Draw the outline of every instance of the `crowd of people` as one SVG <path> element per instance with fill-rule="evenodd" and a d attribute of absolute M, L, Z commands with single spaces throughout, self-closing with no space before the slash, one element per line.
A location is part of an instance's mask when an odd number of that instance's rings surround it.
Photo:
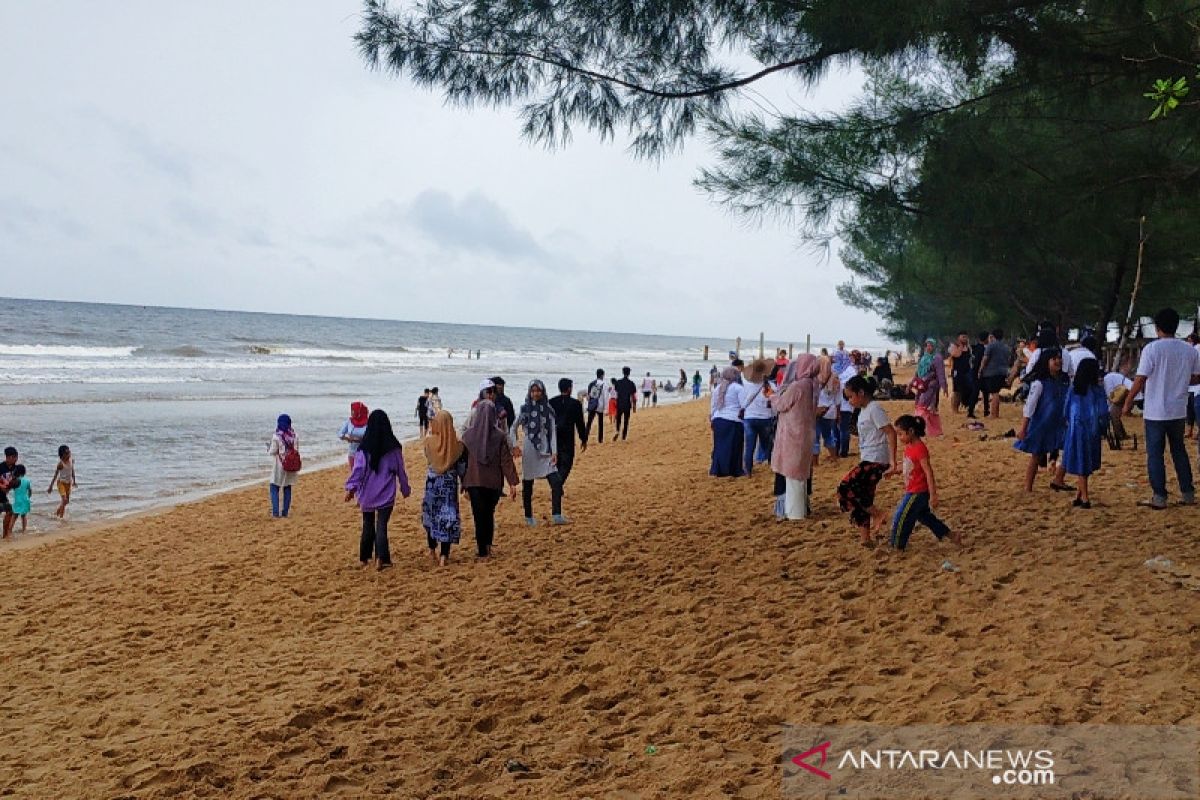
<path fill-rule="evenodd" d="M 1050 489 L 1074 494 L 1072 505 L 1083 510 L 1093 507 L 1088 478 L 1100 468 L 1104 441 L 1118 449 L 1125 435 L 1121 420 L 1136 406 L 1142 409 L 1151 497 L 1141 503 L 1159 511 L 1169 506 L 1164 453 L 1170 448 L 1181 505 L 1195 505 L 1195 488 L 1185 440 L 1200 429 L 1200 338 L 1194 330 L 1187 341 L 1176 338 L 1180 317 L 1172 308 L 1154 315 L 1157 338 L 1143 347 L 1134 376 L 1101 369 L 1102 351 L 1094 332 L 1083 330 L 1077 347 L 1065 349 L 1054 326 L 1043 322 L 1036 336 L 1008 345 L 1003 330 L 980 333 L 974 342 L 962 331 L 945 348 L 933 337 L 924 342 L 910 383 L 896 387 L 888 356 L 873 361 L 869 353 L 847 352 L 842 341 L 833 353 L 804 354 L 790 361 L 782 351 L 774 361 L 759 359 L 747 365 L 736 359 L 714 375 L 710 414 L 713 447 L 709 474 L 718 477 L 749 477 L 755 464 L 768 462 L 775 475 L 775 515 L 783 521 L 808 517 L 814 466 L 823 450 L 830 459 L 850 457 L 852 438 L 858 438 L 858 460 L 836 486 L 836 498 L 867 548 L 885 538 L 895 548 L 903 550 L 916 523 L 927 526 L 937 538 L 963 539 L 934 514 L 938 504 L 937 482 L 924 439 L 943 435 L 942 400 L 948 398 L 953 413 L 964 413 L 972 429 L 983 430 L 976 413 L 982 399 L 982 416 L 1000 419 L 1002 392 L 1021 404 L 1020 425 L 1008 432 L 1017 450 L 1028 455 L 1024 489 L 1033 492 L 1039 470 L 1050 473 Z M 889 517 L 875 506 L 876 487 L 886 476 L 904 474 L 905 494 L 890 518 L 890 536 L 882 536 Z M 903 398 L 913 401 L 913 411 L 890 422 L 879 400 Z M 1077 478 L 1074 487 L 1065 483 L 1068 474 Z"/>
<path fill-rule="evenodd" d="M 472 511 L 477 558 L 489 559 L 494 549 L 496 508 L 506 492 L 514 501 L 520 484 L 525 525 L 538 525 L 533 506 L 536 486 L 544 479 L 550 493 L 550 525 L 564 525 L 572 522 L 563 512 L 564 488 L 574 465 L 577 444 L 580 452 L 586 450 L 595 426 L 598 444 L 605 442 L 604 425 L 606 416 L 614 432 L 611 441 L 628 440 L 630 421 L 638 406 L 638 385 L 630 378 L 631 368 L 623 367 L 621 378 L 606 381 L 603 369 L 577 399 L 570 377 L 557 381 L 558 395 L 551 396 L 543 380 L 531 380 L 519 409 L 506 394 L 504 378 L 497 376 L 483 380 L 464 424 L 458 429 L 450 412 L 443 407 L 437 386 L 424 390 L 418 399 L 416 414 L 427 467 L 420 515 L 432 564 L 447 566 L 452 548 L 462 540 L 459 495 L 466 495 Z M 404 464 L 402 446 L 385 411 L 355 401 L 337 436 L 346 443 L 349 474 L 344 486 L 346 502 L 356 501 L 362 516 L 359 564 L 388 570 L 392 563 L 387 531 L 398 494 L 406 499 L 412 491 Z M 287 518 L 292 504 L 292 490 L 300 473 L 299 440 L 288 414 L 280 415 L 267 450 L 272 462 L 269 490 L 272 518 Z M 655 407 L 660 383 L 648 373 L 641 382 L 642 407 Z M 681 388 L 685 386 L 686 373 L 681 371 Z"/>

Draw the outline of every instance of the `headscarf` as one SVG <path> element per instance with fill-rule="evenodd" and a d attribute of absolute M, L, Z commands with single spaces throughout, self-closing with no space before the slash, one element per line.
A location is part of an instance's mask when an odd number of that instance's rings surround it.
<path fill-rule="evenodd" d="M 937 343 L 933 338 L 927 338 L 924 343 L 927 348 L 930 344 L 934 346 L 934 352 L 924 352 L 918 362 L 916 373 L 917 377 L 924 378 L 928 377 L 933 368 L 934 362 L 937 357 L 936 348 Z"/>
<path fill-rule="evenodd" d="M 281 414 L 277 419 L 277 426 L 276 433 L 280 438 L 286 449 L 294 449 L 296 437 L 292 425 L 291 417 L 287 414 Z"/>
<path fill-rule="evenodd" d="M 549 456 L 551 452 L 551 437 L 555 435 L 555 420 L 553 411 L 549 404 L 544 383 L 540 380 L 535 379 L 530 382 L 525 400 L 519 412 L 517 423 L 525 428 L 527 444 L 531 445 L 536 452 L 543 456 Z M 535 386 L 541 389 L 541 400 L 536 402 L 532 400 L 531 391 Z"/>
<path fill-rule="evenodd" d="M 359 448 L 359 452 L 365 453 L 369 463 L 370 471 L 377 472 L 382 457 L 395 450 L 402 450 L 401 445 L 394 434 L 389 417 L 382 409 L 377 409 L 369 414 L 366 428 Z"/>
<path fill-rule="evenodd" d="M 469 456 L 484 465 L 498 464 L 502 443 L 507 439 L 507 433 L 501 422 L 494 402 L 482 398 L 477 403 L 471 419 L 462 437 L 462 442 L 468 450 Z"/>
<path fill-rule="evenodd" d="M 351 402 L 350 409 L 351 409 L 349 420 L 353 427 L 362 427 L 367 424 L 369 413 L 368 407 L 360 401 Z"/>
<path fill-rule="evenodd" d="M 787 436 L 792 447 L 775 447 L 772 458 L 772 468 L 775 472 L 797 480 L 806 480 L 811 476 L 812 454 L 812 443 L 815 436 L 818 381 L 822 366 L 816 356 L 807 353 L 798 356 L 789 364 L 780 387 L 780 395 L 787 393 L 796 393 L 796 403 L 780 416 L 779 436 Z"/>
<path fill-rule="evenodd" d="M 724 368 L 720 373 L 721 379 L 717 389 L 716 404 L 717 409 L 723 408 L 726 394 L 729 386 L 733 383 L 741 383 L 741 373 L 736 367 L 730 366 Z"/>
<path fill-rule="evenodd" d="M 827 356 L 818 357 L 818 368 L 817 381 L 820 387 L 829 388 L 834 377 L 832 367 L 832 360 Z"/>
<path fill-rule="evenodd" d="M 781 390 L 802 378 L 816 379 L 820 369 L 818 357 L 806 353 L 797 357 L 789 363 L 784 373 L 783 380 L 780 385 Z"/>
<path fill-rule="evenodd" d="M 430 422 L 430 428 L 425 440 L 424 451 L 430 468 L 437 474 L 444 474 L 460 459 L 464 448 L 456 433 L 452 416 L 448 411 L 442 410 L 437 413 Z"/>

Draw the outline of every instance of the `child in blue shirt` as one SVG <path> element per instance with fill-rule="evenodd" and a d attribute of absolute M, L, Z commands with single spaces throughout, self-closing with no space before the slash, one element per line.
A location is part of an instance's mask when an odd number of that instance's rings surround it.
<path fill-rule="evenodd" d="M 13 514 L 20 519 L 22 534 L 27 531 L 27 516 L 31 507 L 31 482 L 26 476 L 26 467 L 22 464 L 18 464 L 12 470 L 13 480 L 10 490 L 12 497 L 12 504 Z"/>

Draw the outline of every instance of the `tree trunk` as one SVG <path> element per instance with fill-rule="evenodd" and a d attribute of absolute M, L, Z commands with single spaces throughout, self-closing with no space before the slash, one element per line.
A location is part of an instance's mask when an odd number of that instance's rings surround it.
<path fill-rule="evenodd" d="M 1131 332 L 1134 321 L 1133 316 L 1137 298 L 1140 288 L 1143 270 L 1144 247 L 1146 240 L 1144 229 L 1145 218 L 1143 215 L 1139 220 L 1139 231 L 1137 259 L 1134 283 L 1131 293 L 1130 302 L 1125 322 L 1113 361 L 1109 366 L 1110 370 L 1116 369 L 1120 363 L 1122 353 L 1128 336 Z"/>

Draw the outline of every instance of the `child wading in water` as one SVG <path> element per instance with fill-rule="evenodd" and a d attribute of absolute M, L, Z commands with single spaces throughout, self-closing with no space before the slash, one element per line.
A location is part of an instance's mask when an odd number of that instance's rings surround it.
<path fill-rule="evenodd" d="M 1073 506 L 1087 509 L 1091 508 L 1088 486 L 1088 476 L 1101 468 L 1102 439 L 1109 416 L 1107 396 L 1099 384 L 1099 365 L 1097 359 L 1085 359 L 1077 367 L 1072 388 L 1067 394 L 1064 413 L 1066 421 L 1066 430 L 1061 468 L 1067 473 L 1079 476 L 1077 494 Z"/>
<path fill-rule="evenodd" d="M 63 445 L 58 448 L 58 462 L 46 494 L 52 493 L 56 485 L 61 498 L 60 503 L 53 514 L 60 519 L 64 518 L 66 508 L 70 501 L 71 489 L 76 486 L 75 471 L 72 455 L 68 446 Z"/>
<path fill-rule="evenodd" d="M 1062 370 L 1062 351 L 1057 348 L 1047 348 L 1041 352 L 1029 376 L 1029 393 L 1024 407 L 1022 423 L 1014 447 L 1030 455 L 1025 478 L 1025 490 L 1031 493 L 1039 466 L 1047 466 L 1047 456 L 1054 460 L 1064 444 L 1064 423 L 1063 412 L 1069 385 Z M 1069 491 L 1068 487 L 1054 481 L 1052 476 L 1050 487 L 1059 491 Z"/>
<path fill-rule="evenodd" d="M 14 516 L 20 519 L 22 534 L 27 531 L 27 516 L 31 508 L 31 482 L 26 476 L 26 466 L 19 464 L 12 469 L 13 480 L 10 491 L 12 495 L 12 512 Z"/>
<path fill-rule="evenodd" d="M 884 523 L 885 515 L 874 507 L 876 487 L 885 474 L 897 472 L 890 467 L 898 463 L 896 430 L 889 422 L 883 407 L 873 400 L 874 384 L 861 376 L 854 376 L 847 383 L 843 393 L 854 408 L 859 409 L 858 430 L 861 462 L 843 477 L 837 488 L 839 505 L 843 511 L 849 512 L 852 525 L 859 529 L 861 544 L 866 547 L 874 547 L 874 536 Z"/>
<path fill-rule="evenodd" d="M 927 447 L 923 441 L 925 433 L 925 423 L 923 419 L 909 415 L 903 415 L 896 420 L 895 425 L 900 441 L 905 445 L 903 468 L 905 479 L 905 494 L 894 514 L 890 542 L 893 547 L 902 550 L 906 548 L 910 535 L 918 522 L 927 526 L 940 541 L 948 535 L 956 545 L 962 546 L 961 534 L 952 532 L 948 526 L 932 512 L 938 504 L 937 487 Z"/>

